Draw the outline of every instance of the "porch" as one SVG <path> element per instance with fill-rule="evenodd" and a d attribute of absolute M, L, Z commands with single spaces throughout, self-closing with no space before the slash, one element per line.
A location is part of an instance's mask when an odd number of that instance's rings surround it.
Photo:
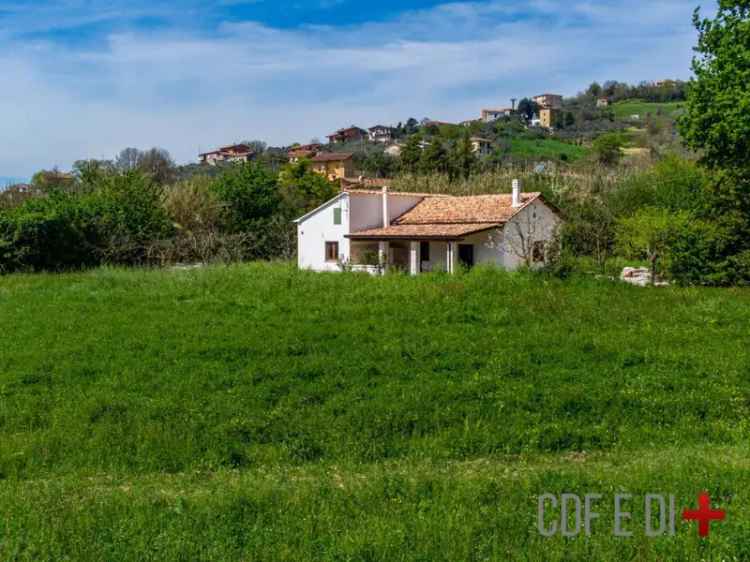
<path fill-rule="evenodd" d="M 350 262 L 353 270 L 376 272 L 382 272 L 393 269 L 407 272 L 414 276 L 424 272 L 442 271 L 454 274 L 460 263 L 470 268 L 474 263 L 474 244 L 459 244 L 459 240 L 406 240 L 402 239 L 384 240 L 360 240 L 352 239 L 350 247 Z"/>

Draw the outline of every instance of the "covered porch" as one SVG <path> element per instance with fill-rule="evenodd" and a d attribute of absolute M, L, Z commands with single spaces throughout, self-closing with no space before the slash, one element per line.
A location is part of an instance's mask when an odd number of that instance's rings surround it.
<path fill-rule="evenodd" d="M 453 273 L 460 263 L 459 256 L 459 240 L 429 239 L 414 239 L 359 240 L 353 238 L 350 247 L 351 266 L 355 270 L 369 271 L 374 268 L 383 273 L 389 269 L 394 269 L 414 275 L 425 272 L 439 271 Z M 462 251 L 466 259 L 469 254 L 462 244 Z"/>

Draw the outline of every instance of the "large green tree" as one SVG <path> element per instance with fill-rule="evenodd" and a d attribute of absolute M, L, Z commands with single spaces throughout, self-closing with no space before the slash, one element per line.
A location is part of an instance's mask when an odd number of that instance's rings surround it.
<path fill-rule="evenodd" d="M 687 93 L 686 113 L 680 121 L 680 130 L 687 144 L 700 153 L 702 163 L 712 171 L 713 180 L 709 186 L 704 208 L 697 213 L 697 218 L 709 225 L 710 237 L 704 237 L 701 244 L 683 242 L 683 248 L 710 246 L 709 250 L 700 255 L 712 255 L 710 263 L 702 262 L 701 282 L 716 284 L 750 283 L 750 0 L 720 0 L 717 15 L 713 18 L 703 18 L 698 10 L 694 13 L 694 22 L 699 34 L 693 65 L 695 77 L 690 83 Z M 687 251 L 682 254 L 691 265 L 700 262 Z M 690 231 L 690 240 L 695 240 L 695 233 Z M 691 273 L 693 280 L 697 277 L 696 273 Z"/>
<path fill-rule="evenodd" d="M 698 9 L 694 14 L 694 23 L 699 33 L 692 66 L 696 78 L 689 84 L 686 113 L 681 120 L 681 132 L 689 146 L 701 152 L 704 161 L 709 167 L 740 172 L 745 176 L 750 170 L 750 0 L 720 0 L 718 13 L 714 19 L 702 18 Z"/>

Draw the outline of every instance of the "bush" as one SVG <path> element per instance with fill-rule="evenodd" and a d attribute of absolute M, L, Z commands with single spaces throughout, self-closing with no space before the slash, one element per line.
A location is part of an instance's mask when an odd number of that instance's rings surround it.
<path fill-rule="evenodd" d="M 230 168 L 215 180 L 213 188 L 220 201 L 224 204 L 224 226 L 229 232 L 236 233 L 255 230 L 264 220 L 268 219 L 279 210 L 281 201 L 277 187 L 277 178 L 265 168 L 254 163 L 247 163 Z"/>
<path fill-rule="evenodd" d="M 0 271 L 6 272 L 20 270 L 57 270 L 97 265 L 99 261 L 93 249 L 97 237 L 92 224 L 92 217 L 78 205 L 76 200 L 68 194 L 57 193 L 48 197 L 29 200 L 19 207 L 0 214 Z"/>

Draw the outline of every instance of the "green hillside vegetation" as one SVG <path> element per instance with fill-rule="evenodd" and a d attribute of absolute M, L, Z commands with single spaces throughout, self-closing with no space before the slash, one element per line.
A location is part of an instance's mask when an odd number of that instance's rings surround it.
<path fill-rule="evenodd" d="M 647 102 L 639 100 L 628 100 L 612 104 L 611 108 L 617 119 L 628 119 L 633 115 L 639 115 L 641 119 L 645 119 L 647 115 L 675 118 L 684 110 L 685 102 L 675 102 L 663 103 Z"/>
<path fill-rule="evenodd" d="M 515 157 L 521 159 L 548 159 L 574 162 L 588 155 L 590 151 L 586 148 L 581 146 L 549 138 L 540 139 L 518 138 L 513 138 L 510 142 L 510 154 Z"/>
<path fill-rule="evenodd" d="M 0 560 L 480 560 L 663 559 L 677 555 L 681 560 L 745 559 L 750 553 L 750 473 L 747 469 L 750 348 L 747 331 L 750 297 L 748 290 L 686 289 L 648 290 L 592 278 L 563 280 L 477 268 L 469 274 L 371 277 L 352 274 L 312 274 L 281 263 L 181 270 L 94 270 L 84 273 L 4 276 L 0 280 L 0 315 L 6 328 L 0 367 Z M 697 492 L 705 487 L 730 515 L 701 546 L 694 525 L 679 524 L 677 536 L 649 540 L 634 522 L 631 540 L 611 537 L 611 502 L 603 502 L 599 531 L 590 539 L 544 539 L 536 533 L 536 497 L 543 493 L 674 493 L 680 506 L 694 505 Z"/>

